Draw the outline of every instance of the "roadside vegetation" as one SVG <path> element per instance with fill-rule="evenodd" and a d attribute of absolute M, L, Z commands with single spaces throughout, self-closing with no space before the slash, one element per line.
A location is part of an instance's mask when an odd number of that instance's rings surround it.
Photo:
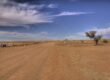
<path fill-rule="evenodd" d="M 35 41 L 37 42 L 31 41 L 26 41 L 20 42 L 22 41 L 14 42 L 10 42 L 12 41 L 8 42 L 0 42 L 0 47 L 10 47 L 23 46 L 32 45 L 37 44 L 42 42 Z"/>

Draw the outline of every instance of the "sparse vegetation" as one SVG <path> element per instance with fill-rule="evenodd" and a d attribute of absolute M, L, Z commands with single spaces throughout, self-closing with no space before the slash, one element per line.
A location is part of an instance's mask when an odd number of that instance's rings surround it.
<path fill-rule="evenodd" d="M 89 31 L 91 32 L 87 32 L 85 33 L 88 38 L 89 36 L 89 38 L 94 40 L 96 45 L 98 45 L 99 41 L 100 39 L 101 41 L 102 35 L 97 35 L 96 37 L 96 31 Z"/>
<path fill-rule="evenodd" d="M 20 46 L 24 46 L 36 44 L 37 44 L 42 42 L 39 42 L 35 41 L 37 42 L 31 41 L 27 41 L 19 42 L 21 41 L 17 42 L 0 42 L 0 47 L 11 47 Z"/>
<path fill-rule="evenodd" d="M 7 47 L 7 45 L 5 44 L 1 44 L 0 46 L 3 47 Z"/>
<path fill-rule="evenodd" d="M 108 43 L 108 41 L 109 40 L 105 39 L 101 42 L 106 43 Z"/>
<path fill-rule="evenodd" d="M 84 40 L 81 40 L 81 43 L 84 43 Z"/>

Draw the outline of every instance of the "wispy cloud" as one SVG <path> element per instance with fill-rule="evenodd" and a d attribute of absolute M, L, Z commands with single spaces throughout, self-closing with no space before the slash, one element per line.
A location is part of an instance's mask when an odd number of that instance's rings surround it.
<path fill-rule="evenodd" d="M 65 11 L 63 12 L 62 12 L 56 15 L 54 15 L 58 17 L 63 16 L 75 16 L 87 14 L 93 14 L 93 12 L 71 12 Z"/>
<path fill-rule="evenodd" d="M 22 40 L 27 40 L 25 41 L 30 40 L 44 40 L 48 39 L 48 32 L 44 31 L 36 33 L 32 33 L 18 32 L 4 31 L 0 31 L 0 38 L 1 36 L 0 40 L 8 41 L 13 40 L 21 41 Z"/>
<path fill-rule="evenodd" d="M 58 5 L 56 4 L 50 4 L 46 7 L 51 8 L 57 8 Z"/>
<path fill-rule="evenodd" d="M 65 35 L 65 39 L 74 40 L 83 40 L 88 38 L 84 36 L 86 35 L 83 33 L 79 33 L 81 32 L 77 33 L 70 34 L 66 36 Z"/>
<path fill-rule="evenodd" d="M 5 26 L 14 27 L 19 26 L 30 27 L 28 26 L 32 24 L 45 23 L 49 23 L 53 22 L 54 18 L 60 17 L 63 16 L 72 16 L 79 15 L 88 14 L 92 14 L 88 12 L 71 12 L 67 11 L 66 13 L 66 11 L 59 13 L 55 15 L 49 14 L 49 12 L 43 13 L 45 12 L 42 12 L 39 10 L 45 7 L 48 8 L 56 8 L 57 6 L 57 4 L 43 4 L 37 5 L 33 4 L 32 6 L 32 4 L 24 3 L 19 3 L 8 0 L 1 0 L 0 3 L 0 26 Z"/>

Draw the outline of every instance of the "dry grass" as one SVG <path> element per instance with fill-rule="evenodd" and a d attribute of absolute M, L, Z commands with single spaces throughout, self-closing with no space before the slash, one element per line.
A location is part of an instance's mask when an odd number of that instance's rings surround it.
<path fill-rule="evenodd" d="M 0 42 L 0 45 L 5 44 L 7 48 L 8 47 L 12 47 L 19 46 L 24 46 L 37 44 L 42 43 L 39 41 L 25 41 L 21 42 L 23 41 L 20 41 L 16 42 L 18 41 L 13 42 L 9 41 L 11 42 Z"/>
<path fill-rule="evenodd" d="M 94 46 L 95 45 L 94 41 L 90 40 L 75 40 L 71 41 L 73 40 L 70 40 L 66 41 L 57 41 L 56 44 L 60 46 L 70 46 L 77 47 L 86 46 L 86 47 L 90 46 Z M 96 46 L 100 46 L 109 45 L 110 43 L 109 42 L 106 44 L 101 41 L 100 41 L 98 45 Z"/>

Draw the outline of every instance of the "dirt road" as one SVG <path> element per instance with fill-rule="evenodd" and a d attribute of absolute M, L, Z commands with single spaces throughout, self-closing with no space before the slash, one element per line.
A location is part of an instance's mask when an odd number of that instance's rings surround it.
<path fill-rule="evenodd" d="M 53 43 L 49 42 L 51 43 L 46 43 L 34 45 L 18 47 L 0 48 L 0 80 L 110 80 L 110 46 L 95 46 L 75 47 L 63 46 L 59 46 L 54 43 Z"/>

